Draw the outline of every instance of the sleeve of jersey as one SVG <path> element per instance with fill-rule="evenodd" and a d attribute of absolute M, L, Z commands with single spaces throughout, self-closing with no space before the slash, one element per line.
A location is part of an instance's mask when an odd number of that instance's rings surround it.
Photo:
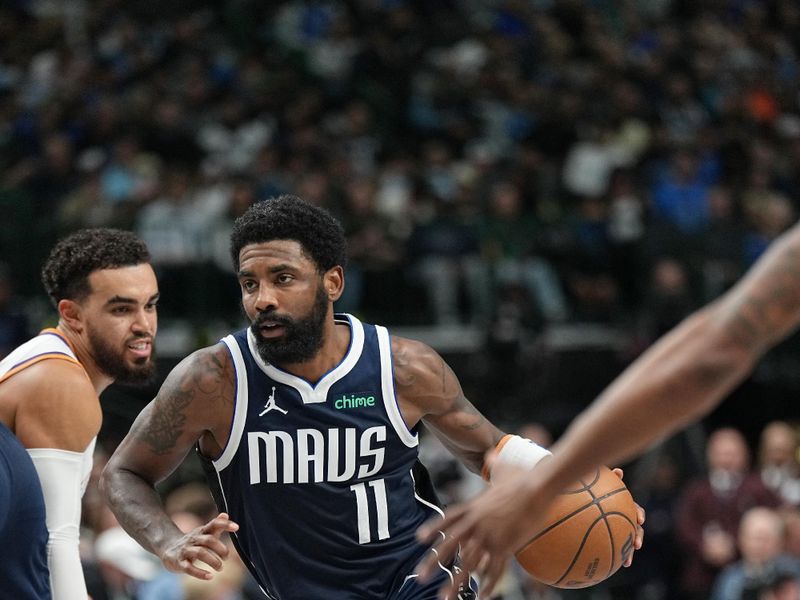
<path fill-rule="evenodd" d="M 516 435 L 506 434 L 497 445 L 495 449 L 497 453 L 497 460 L 522 467 L 532 469 L 544 458 L 551 455 L 550 451 L 528 439 Z M 491 473 L 488 465 L 484 465 L 483 469 L 481 474 L 485 480 L 491 481 Z"/>
<path fill-rule="evenodd" d="M 34 462 L 42 487 L 46 510 L 46 523 L 49 534 L 47 549 L 48 562 L 52 595 L 54 600 L 87 598 L 87 594 L 79 552 L 79 537 L 81 513 L 82 453 L 56 449 L 29 449 L 28 452 Z"/>

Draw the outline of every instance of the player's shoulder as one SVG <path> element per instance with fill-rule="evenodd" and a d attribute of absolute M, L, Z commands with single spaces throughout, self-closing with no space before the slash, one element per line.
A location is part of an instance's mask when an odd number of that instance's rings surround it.
<path fill-rule="evenodd" d="M 201 399 L 211 396 L 211 390 L 216 394 L 231 395 L 234 388 L 234 368 L 228 351 L 224 343 L 220 342 L 213 345 L 196 350 L 180 361 L 167 377 L 162 390 L 180 390 L 197 399 Z"/>
<path fill-rule="evenodd" d="M 395 364 L 425 364 L 429 361 L 438 359 L 439 355 L 431 346 L 424 342 L 410 338 L 403 337 L 395 335 L 391 335 L 391 351 Z"/>
<path fill-rule="evenodd" d="M 96 436 L 102 423 L 102 411 L 97 392 L 82 367 L 76 362 L 54 359 L 37 362 L 12 377 L 2 385 L 3 396 L 16 396 L 16 434 L 28 448 L 58 448 L 74 451 L 83 451 L 91 439 Z"/>
<path fill-rule="evenodd" d="M 442 358 L 430 345 L 418 340 L 396 336 L 391 337 L 392 358 L 395 380 L 400 385 L 424 383 L 429 377 L 440 378 L 444 362 Z"/>
<path fill-rule="evenodd" d="M 54 357 L 33 363 L 16 373 L 7 380 L 8 384 L 18 390 L 26 397 L 38 398 L 44 401 L 52 401 L 60 397 L 96 399 L 97 394 L 83 366 L 76 361 Z"/>

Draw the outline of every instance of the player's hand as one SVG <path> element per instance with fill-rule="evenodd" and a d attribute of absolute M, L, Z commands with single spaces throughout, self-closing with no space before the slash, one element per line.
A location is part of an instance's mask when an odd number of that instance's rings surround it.
<path fill-rule="evenodd" d="M 449 564 L 459 551 L 461 570 L 454 574 L 453 580 L 440 590 L 440 598 L 455 598 L 459 587 L 467 582 L 472 573 L 480 579 L 482 596 L 488 597 L 505 570 L 508 559 L 530 538 L 529 532 L 537 529 L 545 507 L 554 499 L 555 493 L 545 493 L 536 487 L 539 478 L 531 477 L 531 470 L 495 460 L 493 455 L 488 460 L 492 466 L 492 485 L 468 501 L 448 509 L 443 520 L 434 518 L 419 529 L 417 536 L 422 543 L 433 544 L 433 551 L 419 564 L 418 573 L 424 581 L 438 568 L 438 563 Z"/>
<path fill-rule="evenodd" d="M 635 536 L 633 548 L 636 551 L 642 547 L 644 534 L 643 524 L 644 524 L 646 515 L 644 509 L 639 504 L 635 502 L 637 513 L 637 520 Z M 633 551 L 623 564 L 623 567 L 627 567 L 631 566 L 635 552 Z M 624 471 L 620 468 L 613 468 L 612 471 L 623 481 Z"/>
<path fill-rule="evenodd" d="M 223 561 L 229 556 L 229 548 L 221 538 L 223 534 L 237 531 L 239 527 L 237 523 L 233 522 L 226 513 L 222 513 L 204 525 L 196 528 L 179 538 L 165 550 L 160 557 L 165 567 L 170 571 L 185 573 L 201 580 L 209 580 L 213 578 L 213 573 L 194 565 L 195 561 L 199 561 L 218 571 L 222 571 Z"/>

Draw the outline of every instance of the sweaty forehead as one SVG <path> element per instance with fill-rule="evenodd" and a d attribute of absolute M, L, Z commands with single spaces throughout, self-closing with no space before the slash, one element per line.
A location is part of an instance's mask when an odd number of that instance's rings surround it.
<path fill-rule="evenodd" d="M 272 240 L 267 242 L 248 244 L 241 249 L 239 254 L 240 264 L 240 269 L 246 269 L 260 263 L 274 264 L 283 263 L 301 267 L 314 266 L 314 262 L 304 250 L 302 245 L 297 240 Z"/>

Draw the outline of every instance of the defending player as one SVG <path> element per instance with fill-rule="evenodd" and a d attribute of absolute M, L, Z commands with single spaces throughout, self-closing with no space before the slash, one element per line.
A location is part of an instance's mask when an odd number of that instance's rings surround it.
<path fill-rule="evenodd" d="M 231 247 L 250 327 L 188 357 L 168 377 L 154 401 L 144 409 L 106 467 L 102 479 L 109 504 L 126 530 L 171 569 L 207 579 L 212 575 L 191 562 L 199 559 L 217 570 L 228 553 L 218 536 L 232 531 L 235 544 L 268 597 L 283 600 L 330 598 L 373 600 L 434 598 L 442 582 L 452 580 L 453 561 L 439 565 L 433 581 L 420 585 L 413 570 L 427 548 L 415 540 L 416 527 L 439 511 L 427 474 L 417 460 L 417 427 L 423 420 L 466 465 L 480 473 L 485 452 L 495 447 L 504 436 L 465 399 L 457 378 L 437 353 L 422 343 L 391 336 L 385 328 L 363 323 L 351 315 L 333 315 L 333 304 L 344 287 L 345 242 L 341 227 L 327 212 L 290 195 L 256 204 L 235 223 Z M 210 483 L 222 515 L 202 528 L 184 536 L 164 513 L 154 486 L 172 471 L 196 443 L 206 461 Z M 519 454 L 532 463 L 548 453 L 519 437 L 505 443 L 505 454 Z M 457 597 L 475 597 L 466 578 Z"/>
<path fill-rule="evenodd" d="M 81 502 L 91 467 L 95 442 L 102 420 L 99 394 L 115 380 L 133 382 L 149 379 L 153 369 L 152 343 L 156 330 L 157 283 L 145 245 L 131 233 L 108 229 L 90 229 L 77 232 L 56 243 L 42 270 L 43 284 L 58 312 L 59 323 L 11 352 L 0 364 L 0 457 L 9 469 L 0 471 L 4 491 L 1 511 L 5 519 L 0 530 L 0 596 L 22 600 L 50 598 L 57 600 L 85 599 L 87 595 L 78 549 Z M 28 459 L 17 443 L 27 449 Z"/>
<path fill-rule="evenodd" d="M 525 541 L 525 533 L 536 529 L 541 511 L 566 484 L 598 464 L 629 459 L 649 445 L 708 413 L 747 376 L 764 354 L 796 329 L 800 321 L 800 225 L 796 225 L 775 241 L 739 283 L 717 300 L 694 313 L 654 345 L 613 382 L 593 404 L 577 418 L 553 448 L 554 456 L 535 469 L 537 477 L 528 477 L 513 468 L 499 469 L 491 487 L 468 502 L 449 511 L 445 522 L 434 521 L 420 531 L 420 539 L 432 541 L 439 538 L 442 528 L 449 536 L 438 548 L 441 560 L 451 556 L 461 543 L 480 549 L 480 571 L 488 582 L 497 581 L 509 556 Z M 420 571 L 423 575 L 431 573 L 435 565 L 429 560 Z M 478 567 L 466 560 L 465 567 Z"/>

